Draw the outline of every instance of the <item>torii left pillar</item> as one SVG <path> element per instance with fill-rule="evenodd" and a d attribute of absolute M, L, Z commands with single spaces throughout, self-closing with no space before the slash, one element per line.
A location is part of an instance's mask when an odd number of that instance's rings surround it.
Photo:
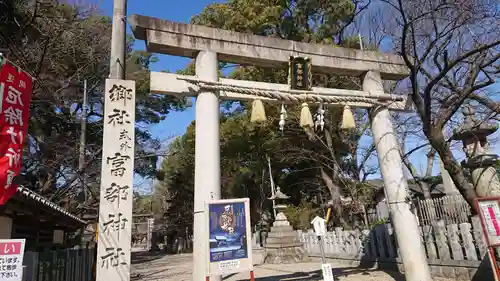
<path fill-rule="evenodd" d="M 195 171 L 194 204 L 193 247 L 193 281 L 204 281 L 206 277 L 207 253 L 208 234 L 206 224 L 208 214 L 204 214 L 205 206 L 205 201 L 213 199 L 220 199 L 221 195 L 220 176 L 220 132 L 219 115 L 220 113 L 218 93 L 214 91 L 204 91 L 199 93 L 196 98 L 195 155 Z M 200 51 L 196 59 L 196 74 L 198 78 L 207 81 L 218 81 L 218 66 L 217 53 L 208 51 Z M 220 277 L 210 277 L 210 281 L 219 281 Z"/>

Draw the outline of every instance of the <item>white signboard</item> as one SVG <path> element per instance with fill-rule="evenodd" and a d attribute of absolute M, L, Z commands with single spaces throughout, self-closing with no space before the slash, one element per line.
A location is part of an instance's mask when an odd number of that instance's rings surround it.
<path fill-rule="evenodd" d="M 483 230 L 486 236 L 490 246 L 496 245 L 500 245 L 500 208 L 498 199 L 488 199 L 484 200 L 478 200 L 478 206 L 481 214 L 481 218 L 483 223 L 484 228 Z"/>
<path fill-rule="evenodd" d="M 130 280 L 132 204 L 133 196 L 133 177 L 135 138 L 135 82 L 127 80 L 107 79 L 105 90 L 105 101 L 101 181 L 99 213 L 97 268 L 96 276 L 98 281 L 123 280 Z"/>
<path fill-rule="evenodd" d="M 219 269 L 221 272 L 225 272 L 237 270 L 240 268 L 240 260 L 229 260 L 227 261 L 222 261 L 218 263 Z"/>
<path fill-rule="evenodd" d="M 317 216 L 311 221 L 311 225 L 312 223 L 316 235 L 319 236 L 325 236 L 327 231 L 326 226 L 326 220 L 318 216 Z"/>
<path fill-rule="evenodd" d="M 332 281 L 334 280 L 333 275 L 333 273 L 331 264 L 322 264 L 322 272 L 324 281 Z"/>
<path fill-rule="evenodd" d="M 25 239 L 5 239 L 7 240 L 0 239 L 0 281 L 21 281 L 22 279 L 23 268 L 22 264 L 23 260 L 25 244 Z"/>
<path fill-rule="evenodd" d="M 249 198 L 238 199 L 216 200 L 206 202 L 205 208 L 207 233 L 207 269 L 207 276 L 216 276 L 245 271 L 252 271 L 253 267 L 250 218 L 249 203 Z"/>
<path fill-rule="evenodd" d="M 149 218 L 147 222 L 147 248 L 148 250 L 152 249 L 152 236 L 154 225 L 154 218 Z"/>

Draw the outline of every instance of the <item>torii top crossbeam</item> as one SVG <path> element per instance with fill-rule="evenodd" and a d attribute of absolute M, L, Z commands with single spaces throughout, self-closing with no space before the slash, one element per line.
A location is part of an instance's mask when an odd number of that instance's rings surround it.
<path fill-rule="evenodd" d="M 370 70 L 378 70 L 384 80 L 398 80 L 408 76 L 408 69 L 400 56 L 379 53 L 372 51 L 364 51 L 331 46 L 332 45 L 304 43 L 268 37 L 247 34 L 202 26 L 180 23 L 134 14 L 128 18 L 134 34 L 137 39 L 146 40 L 146 49 L 150 52 L 195 58 L 199 51 L 209 50 L 217 53 L 220 61 L 232 63 L 253 65 L 263 67 L 285 68 L 288 64 L 290 55 L 310 57 L 314 72 L 325 73 L 332 73 L 340 75 L 358 76 Z"/>

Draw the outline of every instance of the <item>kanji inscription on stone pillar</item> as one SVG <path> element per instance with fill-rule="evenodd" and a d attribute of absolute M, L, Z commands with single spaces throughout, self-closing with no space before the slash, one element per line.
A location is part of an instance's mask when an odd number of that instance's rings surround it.
<path fill-rule="evenodd" d="M 133 179 L 135 132 L 135 81 L 107 79 L 105 90 L 104 125 L 102 159 L 101 185 L 100 194 L 98 247 L 97 262 L 97 281 L 106 281 L 115 280 L 126 281 L 130 280 L 131 225 L 132 221 Z"/>

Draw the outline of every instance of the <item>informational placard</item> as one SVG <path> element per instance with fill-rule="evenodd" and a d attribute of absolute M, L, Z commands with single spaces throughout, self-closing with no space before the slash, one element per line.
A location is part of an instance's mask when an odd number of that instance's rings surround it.
<path fill-rule="evenodd" d="M 133 185 L 135 142 L 135 82 L 129 80 L 107 79 L 105 87 L 104 125 L 103 138 L 102 161 L 100 198 L 99 209 L 98 241 L 96 281 L 130 280 L 132 204 L 133 196 Z"/>
<path fill-rule="evenodd" d="M 22 164 L 22 151 L 27 138 L 27 132 L 30 115 L 30 108 L 32 89 L 32 78 L 25 72 L 8 62 L 0 64 L 0 162 L 0 205 L 4 205 L 17 191 L 17 186 L 14 182 L 14 178 L 20 173 Z"/>
<path fill-rule="evenodd" d="M 333 281 L 333 273 L 331 264 L 327 263 L 323 263 L 325 264 L 322 264 L 322 268 L 323 280 L 326 281 Z"/>
<path fill-rule="evenodd" d="M 245 271 L 253 271 L 250 221 L 249 200 L 247 197 L 242 199 L 233 199 L 210 201 L 206 202 L 206 208 L 207 220 L 206 224 L 208 237 L 207 250 L 208 255 L 207 260 L 207 276 L 214 276 Z"/>
<path fill-rule="evenodd" d="M 25 239 L 0 239 L 0 281 L 22 281 L 23 265 L 22 267 L 24 253 L 25 243 Z"/>
<path fill-rule="evenodd" d="M 488 245 L 492 247 L 500 246 L 500 198 L 478 198 L 476 200 L 483 229 L 483 231 L 486 237 Z"/>

